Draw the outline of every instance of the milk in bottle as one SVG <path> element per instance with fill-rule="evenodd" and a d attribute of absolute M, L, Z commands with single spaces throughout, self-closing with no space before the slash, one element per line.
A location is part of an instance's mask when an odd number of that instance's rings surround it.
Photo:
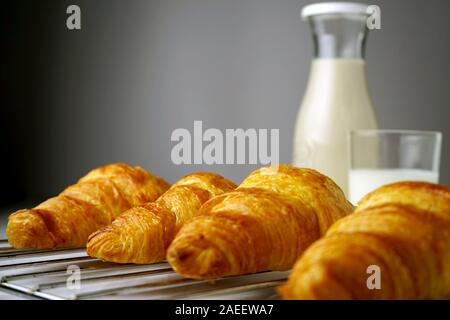
<path fill-rule="evenodd" d="M 365 41 L 367 34 L 366 22 L 367 16 L 367 5 L 351 3 L 322 3 L 306 6 L 302 12 L 302 17 L 310 23 L 312 29 L 315 52 L 315 57 L 312 62 L 308 84 L 298 115 L 295 129 L 293 163 L 297 166 L 313 168 L 329 176 L 347 193 L 348 189 L 349 151 L 348 133 L 352 130 L 361 129 L 377 129 L 377 123 L 366 81 L 366 64 L 364 58 Z"/>

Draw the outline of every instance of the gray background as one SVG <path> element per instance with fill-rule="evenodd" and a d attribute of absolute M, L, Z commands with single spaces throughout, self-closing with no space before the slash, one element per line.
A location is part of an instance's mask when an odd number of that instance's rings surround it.
<path fill-rule="evenodd" d="M 201 166 L 197 165 L 174 166 L 170 159 L 172 131 L 177 128 L 192 129 L 194 120 L 203 120 L 204 128 L 280 128 L 280 162 L 291 162 L 293 126 L 307 81 L 312 53 L 312 42 L 308 25 L 300 20 L 299 13 L 303 6 L 314 1 L 286 0 L 207 0 L 103 1 L 43 1 L 33 7 L 22 3 L 16 9 L 17 19 L 10 18 L 8 39 L 11 45 L 11 60 L 3 60 L 10 88 L 2 123 L 8 152 L 4 157 L 7 165 L 2 183 L 6 191 L 10 180 L 15 182 L 18 199 L 31 199 L 32 204 L 58 192 L 95 166 L 111 162 L 122 161 L 141 165 L 172 182 L 193 170 L 213 170 L 238 182 L 254 167 L 242 165 Z M 422 1 L 372 1 L 367 3 L 380 5 L 382 12 L 382 29 L 371 33 L 367 46 L 368 81 L 382 128 L 439 130 L 445 133 L 441 165 L 441 182 L 450 184 L 450 88 L 450 2 L 444 0 Z M 65 26 L 66 11 L 68 4 L 79 4 L 82 11 L 82 31 L 68 31 Z"/>

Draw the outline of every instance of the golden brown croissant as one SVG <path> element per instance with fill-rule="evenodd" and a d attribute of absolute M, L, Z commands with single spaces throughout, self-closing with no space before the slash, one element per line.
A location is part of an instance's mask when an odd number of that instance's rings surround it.
<path fill-rule="evenodd" d="M 140 167 L 134 167 L 124 164 L 112 164 L 95 169 L 82 178 L 74 185 L 70 186 L 56 197 L 51 198 L 32 209 L 20 210 L 10 215 L 7 227 L 7 234 L 9 242 L 14 248 L 42 248 L 65 247 L 80 247 L 85 246 L 89 235 L 101 227 L 108 224 L 121 213 L 131 207 L 157 199 L 170 186 L 162 179 L 152 175 Z"/>
<path fill-rule="evenodd" d="M 230 181 L 216 174 L 210 173 L 197 173 L 186 176 L 177 182 L 155 202 L 132 208 L 121 215 L 110 225 L 99 230 L 90 236 L 87 246 L 87 251 L 90 256 L 117 263 L 133 263 L 140 264 L 151 263 L 165 260 L 166 250 L 181 226 L 196 214 L 203 203 L 212 197 L 235 189 L 236 185 Z"/>
<path fill-rule="evenodd" d="M 325 237 L 313 244 L 302 256 L 296 264 L 286 285 L 279 290 L 284 298 L 291 299 L 435 299 L 450 298 L 450 188 L 429 183 L 413 182 L 404 182 L 384 186 L 363 198 L 354 214 L 338 221 L 330 228 Z"/>
<path fill-rule="evenodd" d="M 353 207 L 345 198 L 344 194 L 332 180 L 314 170 L 297 168 L 287 165 L 261 168 L 249 175 L 235 191 L 218 196 L 207 202 L 201 208 L 199 214 L 183 226 L 168 249 L 167 260 L 177 272 L 188 277 L 200 279 L 215 278 L 224 276 L 251 273 L 267 270 L 285 270 L 291 268 L 298 257 L 310 244 L 321 236 L 334 221 L 352 212 Z"/>

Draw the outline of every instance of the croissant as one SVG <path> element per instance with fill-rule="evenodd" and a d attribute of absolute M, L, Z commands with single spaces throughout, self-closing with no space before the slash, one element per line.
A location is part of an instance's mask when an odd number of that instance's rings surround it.
<path fill-rule="evenodd" d="M 178 273 L 191 278 L 200 279 L 208 279 L 231 275 L 253 273 L 268 270 L 286 270 L 292 267 L 297 258 L 310 244 L 321 236 L 334 221 L 352 212 L 353 208 L 337 185 L 329 178 L 311 169 L 301 169 L 286 165 L 278 165 L 259 169 L 250 174 L 236 190 L 216 197 L 205 203 L 201 208 L 199 214 L 183 226 L 168 249 L 167 260 Z"/>
<path fill-rule="evenodd" d="M 434 184 L 419 182 L 402 182 L 385 186 L 369 194 L 361 200 L 354 214 L 336 222 L 329 230 L 325 237 L 313 244 L 302 256 L 296 264 L 287 283 L 280 290 L 283 297 L 289 299 L 435 299 L 450 298 L 450 188 Z"/>
<path fill-rule="evenodd" d="M 157 199 L 169 186 L 163 179 L 156 177 L 139 167 L 134 167 L 124 164 L 110 164 L 91 171 L 74 185 L 70 186 L 56 197 L 51 198 L 32 209 L 20 210 L 10 215 L 6 231 L 9 242 L 14 248 L 43 248 L 66 247 L 84 247 L 89 235 L 101 227 L 108 224 L 121 213 L 131 207 Z"/>
<path fill-rule="evenodd" d="M 210 173 L 196 173 L 186 176 L 177 182 L 155 202 L 132 208 L 122 214 L 111 224 L 99 230 L 90 236 L 87 246 L 87 251 L 90 256 L 117 263 L 128 263 L 145 264 L 165 260 L 166 250 L 181 226 L 196 214 L 202 204 L 212 197 L 236 189 L 236 184 L 216 174 Z"/>

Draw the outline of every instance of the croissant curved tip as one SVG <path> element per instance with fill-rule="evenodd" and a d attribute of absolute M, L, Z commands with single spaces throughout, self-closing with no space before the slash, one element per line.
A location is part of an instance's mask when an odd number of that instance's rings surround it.
<path fill-rule="evenodd" d="M 224 253 L 215 247 L 207 244 L 205 239 L 200 237 L 197 241 L 189 241 L 182 243 L 177 243 L 170 246 L 167 255 L 167 260 L 177 273 L 189 278 L 198 279 L 212 279 L 224 276 L 229 273 L 230 265 Z"/>
<path fill-rule="evenodd" d="M 20 249 L 30 248 L 37 249 L 49 249 L 56 246 L 56 242 L 45 221 L 36 209 L 25 209 L 24 210 L 20 210 L 10 215 L 8 221 L 6 232 L 10 245 L 15 248 Z"/>
<path fill-rule="evenodd" d="M 307 269 L 299 271 L 294 270 L 289 279 L 288 282 L 277 288 L 278 292 L 284 300 L 349 300 L 353 299 L 352 293 L 336 279 L 333 276 L 330 267 L 319 263 L 320 264 L 312 266 L 309 270 Z"/>
<path fill-rule="evenodd" d="M 110 232 L 110 227 L 109 226 L 102 228 L 90 235 L 86 247 L 86 251 L 89 256 L 103 260 L 118 263 L 126 263 L 129 261 L 124 261 L 124 249 L 120 242 L 116 239 L 114 239 L 114 234 Z"/>

